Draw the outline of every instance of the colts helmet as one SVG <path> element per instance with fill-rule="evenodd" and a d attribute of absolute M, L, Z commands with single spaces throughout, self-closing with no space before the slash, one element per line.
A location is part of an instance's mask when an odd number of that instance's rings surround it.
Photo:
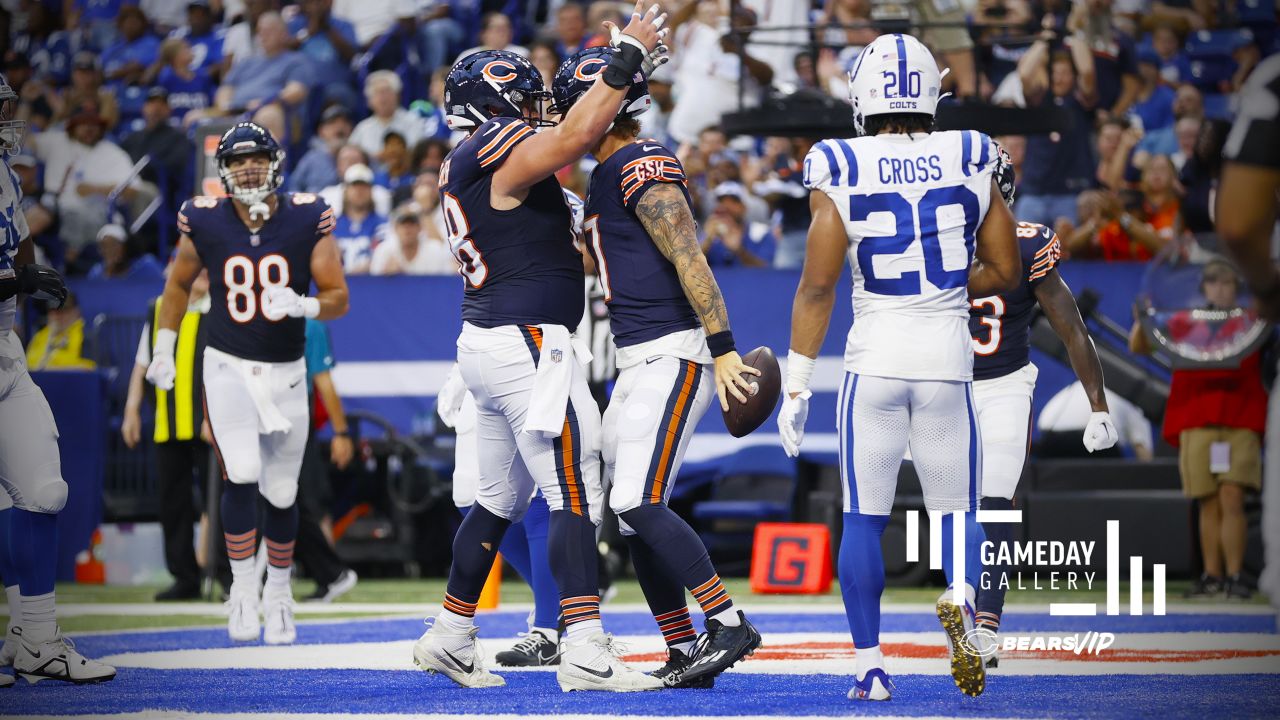
<path fill-rule="evenodd" d="M 941 96 L 941 80 L 945 73 L 939 71 L 937 63 L 927 48 L 913 36 L 901 34 L 880 35 L 861 51 L 849 74 L 849 86 L 855 125 L 860 135 L 864 133 L 863 120 L 871 116 L 902 113 L 915 113 L 934 116 Z"/>
<path fill-rule="evenodd" d="M 249 206 L 251 214 L 265 213 L 265 200 L 281 186 L 283 180 L 282 171 L 284 152 L 268 130 L 253 122 L 239 122 L 222 136 L 217 148 L 215 158 L 220 178 L 227 193 L 237 200 Z M 266 174 L 255 186 L 245 186 L 244 181 L 256 180 L 244 171 L 232 171 L 229 166 L 232 158 L 259 154 L 267 156 L 269 163 Z"/>
<path fill-rule="evenodd" d="M 552 82 L 552 111 L 562 116 L 587 92 L 610 63 L 616 50 L 609 46 L 586 48 L 567 58 L 559 67 Z M 628 89 L 619 113 L 619 117 L 635 118 L 649 110 L 652 103 L 647 83 L 642 73 L 637 73 Z"/>
<path fill-rule="evenodd" d="M 18 109 L 19 97 L 15 90 L 10 86 L 5 76 L 0 73 L 0 151 L 14 156 L 19 152 L 26 125 L 25 121 L 15 119 Z"/>
<path fill-rule="evenodd" d="M 452 68 L 445 81 L 444 98 L 447 125 L 452 130 L 462 130 L 474 128 L 495 117 L 511 117 L 525 120 L 536 126 L 550 125 L 541 118 L 541 103 L 550 98 L 540 74 L 526 58 L 515 53 L 503 50 L 487 50 L 471 54 L 458 61 Z"/>
<path fill-rule="evenodd" d="M 997 162 L 993 177 L 1007 206 L 1012 208 L 1015 202 L 1016 186 L 1016 175 L 1011 157 L 1002 146 L 997 145 Z"/>

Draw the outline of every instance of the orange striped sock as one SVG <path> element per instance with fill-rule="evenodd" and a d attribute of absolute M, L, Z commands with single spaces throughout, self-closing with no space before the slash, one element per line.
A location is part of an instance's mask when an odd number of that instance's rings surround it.
<path fill-rule="evenodd" d="M 706 618 L 723 621 L 725 615 L 734 615 L 732 601 L 718 574 L 714 574 L 708 581 L 690 590 L 699 604 Z M 737 625 L 736 621 L 724 624 Z"/>
<path fill-rule="evenodd" d="M 600 614 L 600 599 L 597 595 L 562 598 L 560 602 L 561 614 L 569 641 L 575 643 L 582 642 L 587 638 L 603 629 Z"/>
<path fill-rule="evenodd" d="M 683 650 L 684 646 L 695 643 L 697 636 L 687 607 L 682 607 L 677 610 L 654 615 L 655 619 L 666 643 L 670 647 L 675 647 Z"/>

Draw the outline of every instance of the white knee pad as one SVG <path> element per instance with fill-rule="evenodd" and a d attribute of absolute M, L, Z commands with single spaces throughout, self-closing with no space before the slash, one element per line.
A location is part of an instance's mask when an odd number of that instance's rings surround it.
<path fill-rule="evenodd" d="M 225 454 L 221 455 L 223 465 L 227 478 L 232 482 L 239 484 L 254 484 L 259 482 L 262 474 L 262 464 L 256 447 L 253 452 Z"/>
<path fill-rule="evenodd" d="M 504 496 L 477 496 L 474 503 L 480 506 L 490 513 L 515 523 L 520 521 L 526 513 L 532 498 L 531 496 L 522 501 L 513 494 Z"/>
<path fill-rule="evenodd" d="M 287 479 L 272 479 L 264 478 L 259 484 L 260 494 L 274 507 L 281 509 L 286 509 L 295 504 L 298 487 L 297 478 Z"/>
<path fill-rule="evenodd" d="M 65 507 L 68 495 L 68 485 L 60 476 L 30 484 L 26 491 L 12 504 L 20 509 L 46 514 L 55 514 L 59 512 Z"/>

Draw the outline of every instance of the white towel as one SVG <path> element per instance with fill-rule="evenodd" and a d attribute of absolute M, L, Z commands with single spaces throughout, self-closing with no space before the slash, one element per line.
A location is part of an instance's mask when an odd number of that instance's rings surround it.
<path fill-rule="evenodd" d="M 239 365 L 258 415 L 260 432 L 266 434 L 288 431 L 292 425 L 275 404 L 272 397 L 273 391 L 271 380 L 272 368 L 271 364 L 242 360 Z"/>
<path fill-rule="evenodd" d="M 574 373 L 574 364 L 585 365 L 591 362 L 592 356 L 586 344 L 561 325 L 545 324 L 540 326 L 542 333 L 542 345 L 527 416 L 522 432 L 547 438 L 559 437 L 563 431 L 566 418 L 566 410 Z"/>

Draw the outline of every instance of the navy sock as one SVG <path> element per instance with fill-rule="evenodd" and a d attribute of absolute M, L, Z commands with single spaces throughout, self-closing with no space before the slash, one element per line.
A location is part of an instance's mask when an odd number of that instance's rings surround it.
<path fill-rule="evenodd" d="M 10 537 L 13 567 L 20 581 L 21 596 L 28 597 L 45 595 L 53 592 L 56 578 L 57 534 L 56 515 L 15 508 L 11 509 L 10 528 Z"/>
<path fill-rule="evenodd" d="M 855 647 L 862 649 L 879 646 L 880 616 L 880 599 L 885 586 L 885 572 L 881 547 L 881 537 L 889 520 L 888 516 L 845 513 L 838 563 L 839 577 L 844 605 Z"/>
<path fill-rule="evenodd" d="M 285 509 L 280 509 L 266 502 L 266 511 L 263 526 L 263 534 L 266 540 L 270 567 L 285 569 L 292 567 L 293 555 L 299 520 L 299 511 L 296 503 Z"/>
<path fill-rule="evenodd" d="M 550 564 L 548 549 L 548 540 L 550 517 L 550 511 L 544 496 L 538 495 L 532 501 L 523 521 L 529 554 L 529 565 L 530 575 L 525 577 L 533 589 L 535 606 L 534 613 L 534 627 L 553 628 L 558 627 L 560 611 L 559 602 L 560 595 Z"/>
<path fill-rule="evenodd" d="M 976 586 L 978 590 L 976 605 L 976 622 L 994 629 L 998 629 L 1006 595 L 1006 588 L 1000 586 L 1002 582 L 1011 582 L 1012 566 L 1000 562 L 986 569 L 984 576 L 984 584 L 988 587 Z M 986 540 L 992 542 L 992 553 L 998 553 L 1003 546 L 1009 545 L 1013 542 L 1015 525 L 1010 523 L 984 523 L 983 528 Z M 1012 510 L 1014 506 L 1012 500 L 998 497 L 984 497 L 981 501 L 981 509 L 986 510 Z"/>
<path fill-rule="evenodd" d="M 702 541 L 687 523 L 665 505 L 643 505 L 637 508 L 621 513 L 620 517 L 634 530 L 673 577 L 678 580 L 693 594 L 707 617 L 730 610 L 733 605 L 729 595 L 714 568 Z"/>
<path fill-rule="evenodd" d="M 5 587 L 11 587 L 18 584 L 18 572 L 12 556 L 11 530 L 12 508 L 0 509 L 0 579 Z"/>
<path fill-rule="evenodd" d="M 495 554 L 511 522 L 493 514 L 477 503 L 467 514 L 454 539 L 453 548 L 453 558 L 446 590 L 444 608 L 465 617 L 473 617 L 477 603 L 493 564 Z"/>
<path fill-rule="evenodd" d="M 675 579 L 650 547 L 637 535 L 625 536 L 639 585 L 668 646 L 676 646 L 696 641 L 697 634 L 693 627 L 685 597 L 685 589 L 679 580 Z"/>
<path fill-rule="evenodd" d="M 579 622 L 599 621 L 599 593 L 598 562 L 595 543 L 595 526 L 588 517 L 566 510 L 552 510 L 549 514 L 549 529 L 547 547 L 549 562 L 559 592 L 562 616 L 567 630 Z"/>
<path fill-rule="evenodd" d="M 504 535 L 499 547 L 499 552 L 505 561 L 513 567 L 517 573 L 524 581 L 532 586 L 528 542 L 523 521 L 511 524 L 508 530 Z M 464 517 L 468 514 L 475 505 L 458 508 Z"/>
<path fill-rule="evenodd" d="M 221 521 L 229 560 L 235 561 L 252 559 L 257 550 L 257 525 L 258 489 L 256 484 L 242 484 L 224 481 L 221 502 Z"/>
<path fill-rule="evenodd" d="M 965 576 L 963 580 L 976 589 L 980 585 L 979 581 L 983 571 L 981 560 L 981 546 L 985 538 L 982 527 L 977 523 L 975 512 L 965 512 L 964 516 L 965 526 Z M 942 525 L 942 559 L 943 569 L 949 584 L 954 584 L 953 554 L 954 550 L 952 513 L 944 513 Z"/>

